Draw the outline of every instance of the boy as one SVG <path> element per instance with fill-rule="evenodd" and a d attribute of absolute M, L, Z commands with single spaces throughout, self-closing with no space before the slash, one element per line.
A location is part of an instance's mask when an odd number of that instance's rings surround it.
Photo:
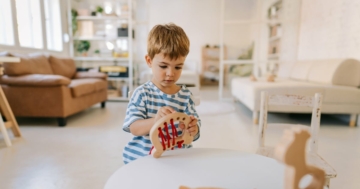
<path fill-rule="evenodd" d="M 191 92 L 184 86 L 179 86 L 174 83 L 179 79 L 187 54 L 188 56 L 190 42 L 182 28 L 171 23 L 164 25 L 157 25 L 149 32 L 147 49 L 148 53 L 145 57 L 147 64 L 152 70 L 153 76 L 151 80 L 136 88 L 129 102 L 123 127 L 124 131 L 132 133 L 134 137 L 125 147 L 123 153 L 123 159 L 126 164 L 140 157 L 148 155 L 152 146 L 151 142 L 149 138 L 149 133 L 151 128 L 155 122 L 165 116 L 174 112 L 181 112 L 190 116 L 191 121 L 187 130 L 183 131 L 184 126 L 182 123 L 175 125 L 179 135 L 183 132 L 189 132 L 191 136 L 194 136 L 194 141 L 200 137 L 199 130 L 201 123 L 196 112 L 194 103 L 191 97 Z M 190 148 L 192 145 L 183 145 L 182 148 Z M 172 136 L 171 131 L 168 135 Z"/>

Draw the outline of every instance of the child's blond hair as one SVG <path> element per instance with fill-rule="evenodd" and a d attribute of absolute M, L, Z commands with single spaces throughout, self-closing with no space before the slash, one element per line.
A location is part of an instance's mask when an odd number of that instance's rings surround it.
<path fill-rule="evenodd" d="M 157 25 L 153 27 L 148 36 L 148 42 L 147 47 L 148 55 L 152 60 L 156 54 L 163 53 L 165 57 L 169 57 L 172 60 L 177 59 L 181 56 L 185 57 L 188 56 L 190 43 L 188 38 L 186 34 L 182 28 L 172 23 L 162 25 Z"/>

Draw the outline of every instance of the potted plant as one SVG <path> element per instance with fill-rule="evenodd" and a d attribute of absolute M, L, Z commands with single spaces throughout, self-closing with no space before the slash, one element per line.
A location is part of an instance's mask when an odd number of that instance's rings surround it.
<path fill-rule="evenodd" d="M 71 10 L 72 20 L 72 33 L 74 36 L 78 28 L 77 21 L 78 12 L 74 9 Z"/>
<path fill-rule="evenodd" d="M 82 53 L 83 56 L 87 56 L 87 53 L 90 48 L 90 42 L 85 40 L 86 41 L 81 41 L 77 44 L 77 48 L 76 48 L 79 53 Z"/>
<path fill-rule="evenodd" d="M 102 16 L 103 11 L 104 11 L 102 7 L 101 6 L 97 6 L 96 9 L 96 15 L 98 16 Z"/>
<path fill-rule="evenodd" d="M 100 56 L 100 51 L 101 50 L 97 49 L 94 51 L 94 55 L 98 57 Z"/>

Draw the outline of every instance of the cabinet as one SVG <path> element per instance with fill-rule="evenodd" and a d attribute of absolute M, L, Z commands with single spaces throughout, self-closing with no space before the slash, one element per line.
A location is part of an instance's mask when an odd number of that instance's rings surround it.
<path fill-rule="evenodd" d="M 118 101 L 126 101 L 128 98 L 127 92 L 133 90 L 133 35 L 132 0 L 118 1 L 85 0 L 77 2 L 71 2 L 71 8 L 69 12 L 70 17 L 69 22 L 72 26 L 70 32 L 70 53 L 74 59 L 79 70 L 83 70 L 97 72 L 103 72 L 108 74 L 109 89 L 108 90 L 108 99 Z"/>
<path fill-rule="evenodd" d="M 208 45 L 202 48 L 202 58 L 201 85 L 218 85 L 219 81 L 220 52 L 220 48 L 217 46 L 210 47 Z"/>

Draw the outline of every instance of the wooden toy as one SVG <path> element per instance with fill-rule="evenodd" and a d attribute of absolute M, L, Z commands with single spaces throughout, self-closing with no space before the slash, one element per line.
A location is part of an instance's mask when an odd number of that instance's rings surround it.
<path fill-rule="evenodd" d="M 257 81 L 256 77 L 252 74 L 250 77 L 250 80 L 253 81 Z"/>
<path fill-rule="evenodd" d="M 311 136 L 309 144 L 309 151 L 306 153 L 309 164 L 314 165 L 324 170 L 326 175 L 325 184 L 330 189 L 330 179 L 337 176 L 336 170 L 328 163 L 318 154 L 318 136 L 320 128 L 320 121 L 322 105 L 322 95 L 319 93 L 317 93 L 313 96 L 307 96 L 291 94 L 269 94 L 265 90 L 261 94 L 260 116 L 259 133 L 259 139 L 258 148 L 256 153 L 267 157 L 274 158 L 274 147 L 272 146 L 265 145 L 266 131 L 267 129 L 278 130 L 282 130 L 287 129 L 293 127 L 301 127 L 311 131 Z M 312 108 L 311 126 L 295 124 L 288 124 L 272 123 L 268 124 L 267 119 L 268 109 L 281 108 L 281 106 L 291 106 L 294 110 L 302 108 Z"/>
<path fill-rule="evenodd" d="M 325 182 L 325 172 L 321 169 L 307 164 L 305 148 L 306 148 L 306 142 L 310 137 L 310 133 L 305 129 L 299 127 L 297 128 L 293 128 L 290 130 L 285 130 L 282 138 L 279 144 L 275 148 L 274 154 L 276 159 L 286 164 L 285 173 L 285 178 L 284 189 L 300 189 L 299 185 L 301 180 L 304 176 L 308 174 L 312 176 L 312 180 L 310 184 L 305 189 L 323 189 Z"/>
<path fill-rule="evenodd" d="M 150 131 L 150 139 L 153 145 L 152 149 L 150 151 L 153 157 L 158 158 L 162 155 L 163 152 L 170 149 L 172 149 L 177 145 L 179 149 L 184 144 L 190 144 L 193 140 L 193 136 L 190 136 L 190 133 L 186 132 L 189 126 L 190 121 L 191 121 L 189 116 L 183 113 L 176 112 L 168 115 L 162 118 L 156 122 Z M 174 123 L 175 121 L 184 122 L 185 128 L 181 136 L 178 136 L 177 130 Z M 169 127 L 169 123 L 171 126 L 171 130 L 172 136 L 170 136 Z"/>
<path fill-rule="evenodd" d="M 267 79 L 268 82 L 274 82 L 275 80 L 275 78 L 276 76 L 272 74 L 268 76 Z"/>

